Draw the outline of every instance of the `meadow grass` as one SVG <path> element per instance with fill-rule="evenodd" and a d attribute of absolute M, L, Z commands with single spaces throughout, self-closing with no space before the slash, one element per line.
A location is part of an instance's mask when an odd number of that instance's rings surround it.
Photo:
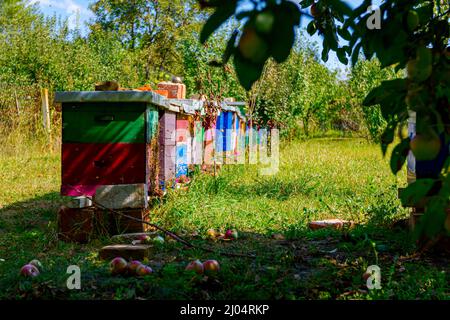
<path fill-rule="evenodd" d="M 448 257 L 429 257 L 421 259 L 401 259 L 414 252 L 415 248 L 408 230 L 392 228 L 392 223 L 409 215 L 397 199 L 397 188 L 403 185 L 406 178 L 404 171 L 397 178 L 390 173 L 387 160 L 382 157 L 379 147 L 360 139 L 314 139 L 300 142 L 290 142 L 282 148 L 279 174 L 272 176 L 261 176 L 257 166 L 233 165 L 222 168 L 216 177 L 206 174 L 195 174 L 187 191 L 171 191 L 161 200 L 156 201 L 152 213 L 152 221 L 181 234 L 197 245 L 212 247 L 216 252 L 210 253 L 197 249 L 188 249 L 178 243 L 168 242 L 154 251 L 147 263 L 155 270 L 155 274 L 145 278 L 112 277 L 108 271 L 108 262 L 98 260 L 98 248 L 112 242 L 107 238 L 97 239 L 86 245 L 60 242 L 56 236 L 56 212 L 64 200 L 59 196 L 60 176 L 60 154 L 37 151 L 0 155 L 0 299 L 304 299 L 449 299 Z M 198 277 L 183 271 L 191 259 L 218 259 L 222 270 L 215 279 Z M 307 226 L 309 221 L 325 218 L 340 218 L 354 221 L 357 225 L 354 229 L 339 231 L 310 231 Z M 362 275 L 368 266 L 377 263 L 382 269 L 382 290 L 367 291 Z M 72 264 L 80 265 L 82 272 L 82 290 L 69 291 L 66 287 L 66 267 Z M 20 267 L 35 258 L 40 259 L 45 268 L 38 278 L 31 280 L 21 278 L 18 274 Z M 236 227 L 240 240 L 228 242 L 206 240 L 205 233 L 210 228 L 222 231 Z M 257 257 L 251 259 L 222 256 L 220 250 L 253 254 Z M 274 233 L 283 235 L 286 240 L 271 237 Z"/>
<path fill-rule="evenodd" d="M 401 208 L 396 196 L 398 187 L 403 185 L 406 180 L 405 173 L 393 176 L 389 170 L 387 160 L 382 157 L 379 147 L 358 139 L 315 139 L 300 143 L 294 142 L 284 146 L 280 158 L 280 166 L 278 174 L 271 176 L 261 176 L 258 166 L 246 165 L 232 165 L 223 167 L 218 177 L 214 178 L 207 175 L 196 175 L 188 193 L 174 193 L 167 202 L 155 212 L 160 221 L 172 227 L 192 229 L 225 228 L 232 227 L 253 232 L 268 233 L 274 230 L 283 231 L 306 228 L 308 222 L 312 220 L 331 218 L 341 218 L 360 223 L 366 223 L 372 220 L 387 221 L 406 215 L 406 211 Z"/>

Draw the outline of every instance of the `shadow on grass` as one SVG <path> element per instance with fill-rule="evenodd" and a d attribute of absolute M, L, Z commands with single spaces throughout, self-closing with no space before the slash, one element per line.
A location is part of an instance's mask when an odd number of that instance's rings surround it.
<path fill-rule="evenodd" d="M 12 230 L 18 231 L 31 229 L 38 225 L 46 224 L 50 221 L 56 221 L 56 213 L 58 209 L 64 202 L 64 200 L 58 192 L 52 192 L 47 194 L 11 204 L 4 207 L 0 208 L 0 232 L 6 232 Z"/>

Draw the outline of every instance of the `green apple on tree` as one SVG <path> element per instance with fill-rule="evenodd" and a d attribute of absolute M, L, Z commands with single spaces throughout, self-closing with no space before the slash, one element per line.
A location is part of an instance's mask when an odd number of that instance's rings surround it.
<path fill-rule="evenodd" d="M 269 48 L 265 40 L 256 32 L 255 28 L 251 27 L 247 27 L 244 31 L 240 39 L 239 44 L 239 48 L 240 52 L 244 58 L 256 64 L 263 63 L 267 57 Z"/>
<path fill-rule="evenodd" d="M 407 16 L 407 22 L 408 28 L 411 32 L 412 31 L 418 28 L 420 21 L 420 20 L 419 16 L 417 12 L 413 10 L 409 10 Z"/>
<path fill-rule="evenodd" d="M 411 150 L 418 161 L 427 161 L 434 160 L 438 156 L 441 149 L 441 141 L 438 135 L 432 130 L 427 130 L 429 131 L 423 133 L 419 133 L 411 140 L 410 145 Z"/>
<path fill-rule="evenodd" d="M 257 32 L 264 34 L 269 34 L 272 30 L 275 21 L 275 17 L 273 13 L 272 12 L 267 10 L 260 13 L 256 16 L 255 23 L 255 27 Z"/>

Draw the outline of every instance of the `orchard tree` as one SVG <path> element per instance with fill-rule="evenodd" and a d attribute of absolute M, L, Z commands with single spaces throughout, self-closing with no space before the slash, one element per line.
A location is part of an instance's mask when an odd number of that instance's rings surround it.
<path fill-rule="evenodd" d="M 416 137 L 411 142 L 409 137 L 401 136 L 391 155 L 391 169 L 395 175 L 400 171 L 410 150 L 423 165 L 429 169 L 419 173 L 416 182 L 408 186 L 402 197 L 403 202 L 416 203 L 427 197 L 424 216 L 417 230 L 430 237 L 449 232 L 446 210 L 449 206 L 450 186 L 448 147 L 450 136 L 450 94 L 449 3 L 444 0 L 382 0 L 379 7 L 372 7 L 372 0 L 362 0 L 358 7 L 352 9 L 346 0 L 304 0 L 297 2 L 283 0 L 199 0 L 202 8 L 213 8 L 214 12 L 205 24 L 200 35 L 200 42 L 204 44 L 214 31 L 233 16 L 244 24 L 242 30 L 231 37 L 225 50 L 224 65 L 232 56 L 238 79 L 245 89 L 250 90 L 255 82 L 260 78 L 266 61 L 271 58 L 280 63 L 286 61 L 295 42 L 296 30 L 302 18 L 313 18 L 306 28 L 310 35 L 317 34 L 322 37 L 322 60 L 327 61 L 330 50 L 335 52 L 340 62 L 347 65 L 350 61 L 354 66 L 360 59 L 378 58 L 382 69 L 393 66 L 396 71 L 406 70 L 406 76 L 384 81 L 367 95 L 363 101 L 366 106 L 379 106 L 386 127 L 381 136 L 382 153 L 386 154 L 388 146 L 394 142 L 398 126 L 408 119 L 410 110 L 417 113 Z"/>
<path fill-rule="evenodd" d="M 379 86 L 383 81 L 395 79 L 400 76 L 401 72 L 396 72 L 394 67 L 390 67 L 381 69 L 379 59 L 373 58 L 370 60 L 363 59 L 357 62 L 351 69 L 348 81 L 350 94 L 349 101 L 354 109 L 360 109 L 364 119 L 364 124 L 367 129 L 369 136 L 372 141 L 379 142 L 382 134 L 385 129 L 387 124 L 382 114 L 379 105 L 375 106 L 364 106 L 362 104 L 368 92 Z"/>
<path fill-rule="evenodd" d="M 187 95 L 202 94 L 210 97 L 215 94 L 222 96 L 222 98 L 233 97 L 239 100 L 245 99 L 246 95 L 245 91 L 240 85 L 236 75 L 232 67 L 229 64 L 222 68 L 217 68 L 213 66 L 218 63 L 222 55 L 221 51 L 226 42 L 229 33 L 227 29 L 224 29 L 215 37 L 209 41 L 207 46 L 201 45 L 198 41 L 198 32 L 194 32 L 191 36 L 181 40 L 177 46 L 177 51 L 181 53 L 183 64 L 183 69 L 179 75 L 183 77 L 183 81 L 187 87 Z"/>
<path fill-rule="evenodd" d="M 111 32 L 118 35 L 125 47 L 130 50 L 132 55 L 134 50 L 139 55 L 139 59 L 145 62 L 145 79 L 149 80 L 162 69 L 175 73 L 182 71 L 173 67 L 182 66 L 179 62 L 182 58 L 176 48 L 176 43 L 192 30 L 199 29 L 204 15 L 199 9 L 197 2 L 193 0 L 132 0 L 128 1 L 108 0 L 97 0 L 89 7 L 95 15 L 94 22 L 91 26 L 92 32 Z"/>

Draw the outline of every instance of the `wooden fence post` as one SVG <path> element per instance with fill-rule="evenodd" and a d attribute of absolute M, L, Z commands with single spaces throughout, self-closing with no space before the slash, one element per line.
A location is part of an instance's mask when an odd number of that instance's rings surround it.
<path fill-rule="evenodd" d="M 41 92 L 42 104 L 42 108 L 43 126 L 44 130 L 49 134 L 51 132 L 50 121 L 49 100 L 48 97 L 48 89 L 42 89 Z"/>
<path fill-rule="evenodd" d="M 20 116 L 20 105 L 19 100 L 18 98 L 16 89 L 14 89 L 14 93 L 15 97 L 16 108 L 18 116 Z"/>

